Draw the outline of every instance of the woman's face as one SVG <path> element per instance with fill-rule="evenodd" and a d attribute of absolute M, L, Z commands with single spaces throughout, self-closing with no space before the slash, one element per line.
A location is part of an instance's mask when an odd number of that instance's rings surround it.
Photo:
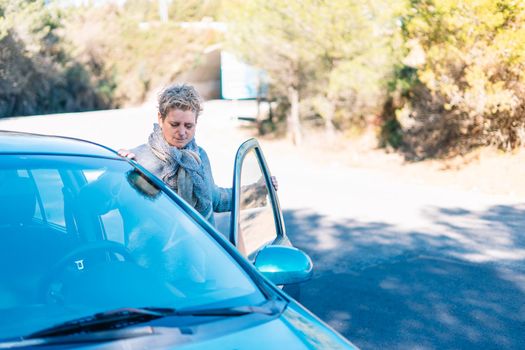
<path fill-rule="evenodd" d="M 158 122 L 160 127 L 161 127 L 164 138 L 170 146 L 176 147 L 180 149 L 185 147 L 194 137 L 196 129 L 196 113 L 190 110 L 185 111 L 177 109 L 170 109 L 163 121 L 159 112 L 158 117 Z"/>

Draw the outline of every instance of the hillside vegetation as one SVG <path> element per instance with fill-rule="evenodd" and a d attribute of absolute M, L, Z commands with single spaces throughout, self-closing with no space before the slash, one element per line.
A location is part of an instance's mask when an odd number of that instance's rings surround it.
<path fill-rule="evenodd" d="M 98 6 L 60 7 L 61 2 L 48 1 L 48 6 L 41 0 L 0 0 L 0 117 L 61 112 L 68 112 L 112 108 L 143 102 L 151 91 L 176 79 L 181 73 L 198 65 L 206 48 L 218 42 L 222 34 L 212 30 L 195 30 L 184 28 L 174 21 L 159 22 L 155 4 L 147 0 L 128 0 L 123 8 L 110 3 Z M 200 9 L 194 9 L 186 17 L 203 16 L 214 9 L 200 4 Z"/>
<path fill-rule="evenodd" d="M 0 0 L 0 117 L 15 115 L 108 108 L 140 103 L 155 89 L 177 79 L 183 73 L 199 65 L 207 49 L 217 44 L 265 71 L 269 90 L 268 99 L 276 103 L 271 121 L 262 131 L 276 133 L 287 132 L 296 143 L 300 142 L 305 127 L 320 128 L 329 138 L 336 134 L 353 135 L 364 130 L 375 130 L 378 146 L 400 151 L 408 159 L 442 158 L 467 153 L 473 149 L 490 145 L 508 151 L 522 146 L 525 140 L 525 3 L 520 0 L 341 0 L 325 1 L 243 0 L 171 1 L 164 12 L 158 10 L 160 1 L 129 0 L 119 7 L 108 1 L 105 6 L 60 7 L 61 1 L 44 1 Z M 227 23 L 227 33 L 211 29 L 191 29 L 182 22 L 206 23 L 213 20 Z"/>
<path fill-rule="evenodd" d="M 72 56 L 70 43 L 65 40 L 63 35 L 64 15 L 61 11 L 45 9 L 42 1 L 0 0 L 0 117 L 68 111 L 78 111 L 113 107 L 111 88 L 106 87 L 111 82 L 105 71 L 93 69 L 99 64 L 92 60 L 82 62 Z"/>
<path fill-rule="evenodd" d="M 326 127 L 329 136 L 333 128 L 347 132 L 370 127 L 376 127 L 379 145 L 400 150 L 410 159 L 423 159 L 429 157 L 444 157 L 465 153 L 477 147 L 491 145 L 507 150 L 522 146 L 525 135 L 525 3 L 520 0 L 359 0 L 307 1 L 255 0 L 251 1 L 231 0 L 224 16 L 236 28 L 228 38 L 230 45 L 242 54 L 244 58 L 268 71 L 275 98 L 289 103 L 288 129 L 297 140 L 297 122 L 313 118 Z"/>

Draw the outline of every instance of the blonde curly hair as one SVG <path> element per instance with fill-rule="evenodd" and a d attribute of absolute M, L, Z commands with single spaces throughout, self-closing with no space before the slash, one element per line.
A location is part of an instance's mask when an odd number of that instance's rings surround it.
<path fill-rule="evenodd" d="M 162 90 L 158 97 L 158 110 L 163 121 L 171 109 L 176 109 L 184 111 L 190 110 L 194 112 L 196 120 L 202 110 L 202 98 L 194 87 L 188 84 L 174 84 L 168 86 Z"/>

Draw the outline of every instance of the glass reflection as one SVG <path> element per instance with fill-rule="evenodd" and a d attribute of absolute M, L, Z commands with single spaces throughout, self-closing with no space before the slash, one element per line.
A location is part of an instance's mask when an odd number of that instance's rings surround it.
<path fill-rule="evenodd" d="M 250 257 L 263 246 L 274 241 L 277 236 L 277 230 L 267 184 L 257 157 L 253 149 L 244 158 L 241 174 L 240 207 L 239 217 L 238 248 L 244 255 Z"/>

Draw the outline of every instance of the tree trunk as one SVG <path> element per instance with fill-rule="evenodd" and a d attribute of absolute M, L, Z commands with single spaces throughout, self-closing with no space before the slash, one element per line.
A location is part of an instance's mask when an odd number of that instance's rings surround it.
<path fill-rule="evenodd" d="M 287 132 L 292 141 L 294 145 L 299 146 L 301 145 L 302 141 L 301 129 L 299 115 L 299 93 L 297 89 L 293 87 L 288 88 L 289 95 L 289 99 L 291 104 L 291 108 L 287 120 Z"/>
<path fill-rule="evenodd" d="M 335 127 L 333 122 L 333 118 L 335 113 L 335 106 L 329 101 L 327 106 L 326 115 L 324 116 L 325 124 L 325 133 L 328 140 L 332 140 L 333 137 L 335 133 Z"/>

